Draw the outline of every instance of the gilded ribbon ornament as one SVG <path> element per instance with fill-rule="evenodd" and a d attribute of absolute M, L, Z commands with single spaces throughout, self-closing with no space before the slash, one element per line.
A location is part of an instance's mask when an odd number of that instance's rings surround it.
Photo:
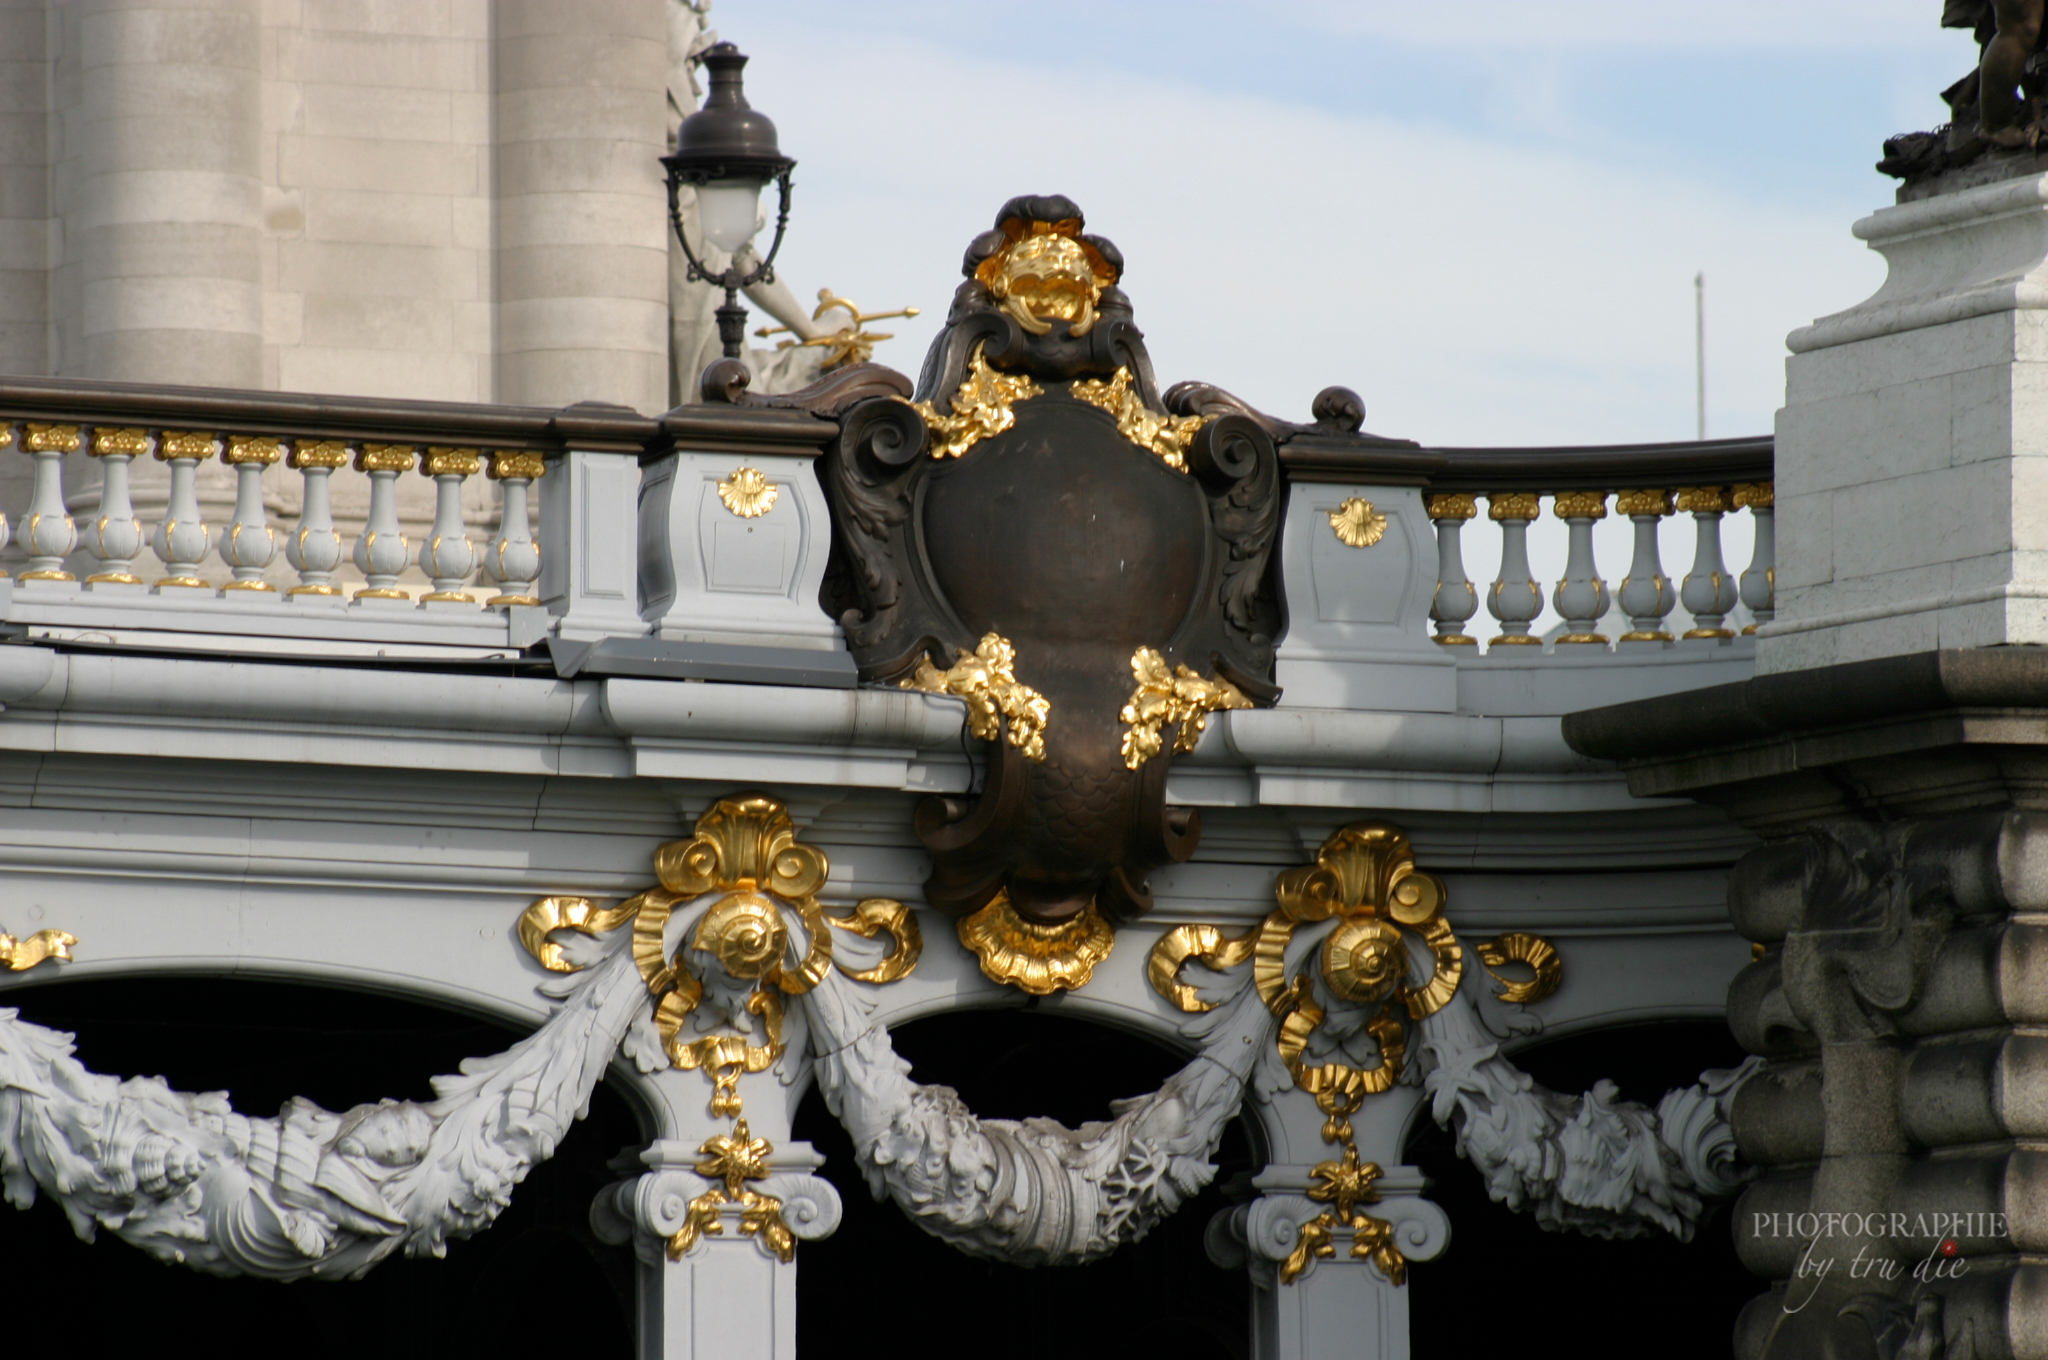
<path fill-rule="evenodd" d="M 10 934 L 0 933 L 0 966 L 11 972 L 25 972 L 48 960 L 72 961 L 70 949 L 79 942 L 76 937 L 62 930 L 43 929 L 20 940 Z"/>

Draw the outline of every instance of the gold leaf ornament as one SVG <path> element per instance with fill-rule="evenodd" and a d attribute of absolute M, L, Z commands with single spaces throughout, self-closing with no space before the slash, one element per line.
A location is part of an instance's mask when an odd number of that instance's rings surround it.
<path fill-rule="evenodd" d="M 78 943 L 78 938 L 62 930 L 44 929 L 18 940 L 10 934 L 0 934 L 0 966 L 11 972 L 25 972 L 48 960 L 72 961 L 71 947 Z"/>
<path fill-rule="evenodd" d="M 1016 911 L 1006 891 L 1000 891 L 985 907 L 960 919 L 955 929 L 962 944 L 977 956 L 984 975 L 999 984 L 1015 986 L 1034 997 L 1083 987 L 1090 981 L 1094 968 L 1109 956 L 1114 946 L 1114 931 L 1092 900 L 1080 913 L 1061 922 L 1049 923 L 1026 918 Z"/>
<path fill-rule="evenodd" d="M 1110 380 L 1076 380 L 1071 386 L 1071 393 L 1076 399 L 1106 411 L 1115 418 L 1119 434 L 1137 446 L 1151 452 L 1176 471 L 1187 472 L 1185 453 L 1195 434 L 1211 416 L 1173 416 L 1146 408 L 1128 367 L 1119 367 Z"/>
<path fill-rule="evenodd" d="M 1369 547 L 1382 540 L 1387 526 L 1386 516 L 1375 508 L 1371 501 L 1360 497 L 1351 497 L 1344 500 L 1336 510 L 1325 512 L 1337 538 L 1347 546 L 1355 548 Z"/>
<path fill-rule="evenodd" d="M 1136 770 L 1162 750 L 1166 725 L 1179 723 L 1173 749 L 1176 754 L 1192 751 L 1206 728 L 1206 715 L 1213 711 L 1253 708 L 1251 700 L 1224 678 L 1206 679 L 1184 664 L 1169 670 L 1160 652 L 1141 646 L 1134 654 L 1130 663 L 1136 686 L 1119 715 L 1126 727 L 1121 750 L 1126 768 Z"/>
<path fill-rule="evenodd" d="M 778 499 L 780 488 L 778 484 L 771 482 L 761 470 L 748 466 L 742 466 L 735 469 L 724 479 L 717 483 L 718 495 L 728 511 L 741 518 L 757 518 L 770 512 Z"/>
<path fill-rule="evenodd" d="M 926 658 L 921 658 L 914 674 L 900 682 L 900 687 L 966 699 L 969 731 L 978 739 L 993 741 L 1006 732 L 1009 743 L 1034 763 L 1045 759 L 1044 734 L 1049 719 L 1050 703 L 1037 691 L 1019 681 L 1016 675 L 1016 650 L 1010 642 L 992 631 L 982 638 L 973 653 L 958 650 L 955 665 L 941 672 Z"/>
<path fill-rule="evenodd" d="M 930 449 L 932 458 L 961 457 L 980 441 L 1009 430 L 1015 423 L 1014 404 L 1043 395 L 1043 389 L 1027 375 L 1002 373 L 990 368 L 984 357 L 985 344 L 977 344 L 965 377 L 950 400 L 950 414 L 941 414 L 931 401 L 906 402 L 916 410 L 932 434 Z"/>

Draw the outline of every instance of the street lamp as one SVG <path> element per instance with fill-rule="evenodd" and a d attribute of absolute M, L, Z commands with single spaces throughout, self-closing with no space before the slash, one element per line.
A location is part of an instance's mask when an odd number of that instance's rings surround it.
<path fill-rule="evenodd" d="M 680 122 L 675 153 L 660 158 L 666 169 L 672 226 L 689 263 L 688 279 L 703 280 L 725 289 L 725 302 L 715 312 L 725 358 L 741 358 L 747 309 L 736 301 L 739 290 L 774 280 L 773 263 L 783 239 L 789 212 L 791 159 L 780 153 L 773 121 L 750 107 L 744 95 L 742 71 L 748 59 L 733 43 L 721 42 L 707 49 L 701 61 L 710 72 L 710 88 L 703 106 Z M 686 183 L 696 189 L 699 222 L 705 241 L 732 257 L 722 273 L 705 268 L 692 251 L 680 213 L 679 193 Z M 764 259 L 743 275 L 737 262 L 761 227 L 760 191 L 771 179 L 778 184 L 780 200 L 773 242 Z"/>

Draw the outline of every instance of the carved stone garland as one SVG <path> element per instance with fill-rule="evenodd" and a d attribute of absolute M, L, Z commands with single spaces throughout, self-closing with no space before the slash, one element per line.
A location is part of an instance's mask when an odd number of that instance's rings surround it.
<path fill-rule="evenodd" d="M 1365 822 L 1338 831 L 1311 866 L 1280 875 L 1274 913 L 1239 940 L 1196 925 L 1169 932 L 1152 951 L 1148 977 L 1188 1018 L 1181 1030 L 1198 1055 L 1160 1088 L 1077 1132 L 1045 1120 L 979 1120 L 948 1088 L 913 1084 L 864 988 L 909 974 L 922 948 L 915 919 L 899 902 L 869 898 L 846 916 L 826 916 L 816 897 L 829 869 L 823 853 L 800 843 L 780 802 L 747 795 L 722 800 L 655 860 L 660 884 L 611 909 L 574 897 L 541 898 L 522 914 L 518 933 L 564 1003 L 533 1036 L 436 1084 L 432 1103 L 384 1101 L 336 1114 L 295 1099 L 272 1121 L 237 1115 L 221 1096 L 176 1093 L 154 1078 L 117 1081 L 77 1065 L 68 1038 L 0 1011 L 0 1184 L 17 1207 L 50 1193 L 86 1239 L 101 1226 L 159 1258 L 211 1273 L 283 1279 L 357 1277 L 391 1254 L 442 1255 L 448 1240 L 487 1228 L 531 1166 L 550 1154 L 617 1050 L 648 1072 L 672 1065 L 707 1073 L 713 1112 L 735 1122 L 701 1146 L 696 1171 L 647 1175 L 606 1192 L 594 1220 L 616 1241 L 645 1232 L 675 1260 L 731 1226 L 780 1261 L 838 1224 L 837 1194 L 814 1176 L 776 1172 L 740 1113 L 739 1075 L 774 1069 L 795 1081 L 810 1062 L 830 1109 L 848 1127 L 864 1177 L 927 1231 L 970 1253 L 1030 1266 L 1091 1261 L 1143 1236 L 1214 1177 L 1213 1151 L 1247 1090 L 1266 1101 L 1294 1086 L 1315 1098 L 1338 1156 L 1317 1166 L 1307 1196 L 1273 1196 L 1227 1213 L 1227 1233 L 1283 1281 L 1299 1279 L 1348 1237 L 1351 1252 L 1399 1284 L 1411 1252 L 1441 1247 L 1418 1220 L 1372 1216 L 1380 1168 L 1359 1158 L 1349 1119 L 1368 1095 L 1414 1077 L 1406 1055 L 1420 1052 L 1433 1109 L 1500 1199 L 1551 1226 L 1625 1237 L 1659 1226 L 1688 1237 L 1704 1199 L 1738 1188 L 1727 1107 L 1747 1068 L 1668 1095 L 1655 1111 L 1616 1100 L 1608 1083 L 1577 1099 L 1545 1091 L 1502 1059 L 1464 977 L 1462 948 L 1444 920 L 1442 882 L 1415 869 L 1405 835 Z M 1533 936 L 1503 936 L 1478 951 L 1491 968 L 1528 962 L 1532 979 L 1502 985 L 1503 1000 L 1536 1001 L 1561 977 L 1554 951 Z M 833 928 L 892 945 L 875 965 L 849 974 L 833 966 Z M 50 958 L 68 957 L 69 935 L 40 932 Z"/>

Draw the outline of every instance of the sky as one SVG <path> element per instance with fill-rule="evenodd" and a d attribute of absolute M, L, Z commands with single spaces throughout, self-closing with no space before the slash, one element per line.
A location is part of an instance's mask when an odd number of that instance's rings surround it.
<path fill-rule="evenodd" d="M 1884 267 L 1849 231 L 1896 187 L 1872 168 L 1885 137 L 1943 121 L 1939 92 L 1975 62 L 1970 36 L 1938 27 L 1939 0 L 1096 0 L 717 0 L 710 26 L 748 53 L 747 90 L 798 162 L 790 232 L 777 268 L 802 299 L 826 284 L 870 310 L 919 305 L 875 357 L 914 375 L 957 282 L 961 250 L 1013 194 L 1065 192 L 1125 255 L 1125 281 L 1161 381 L 1212 381 L 1277 416 L 1304 420 L 1315 391 L 1339 383 L 1364 395 L 1368 429 L 1441 447 L 1686 440 L 1694 435 L 1694 275 L 1705 273 L 1709 436 L 1766 434 L 1782 397 L 1785 334 L 1874 293 Z"/>

